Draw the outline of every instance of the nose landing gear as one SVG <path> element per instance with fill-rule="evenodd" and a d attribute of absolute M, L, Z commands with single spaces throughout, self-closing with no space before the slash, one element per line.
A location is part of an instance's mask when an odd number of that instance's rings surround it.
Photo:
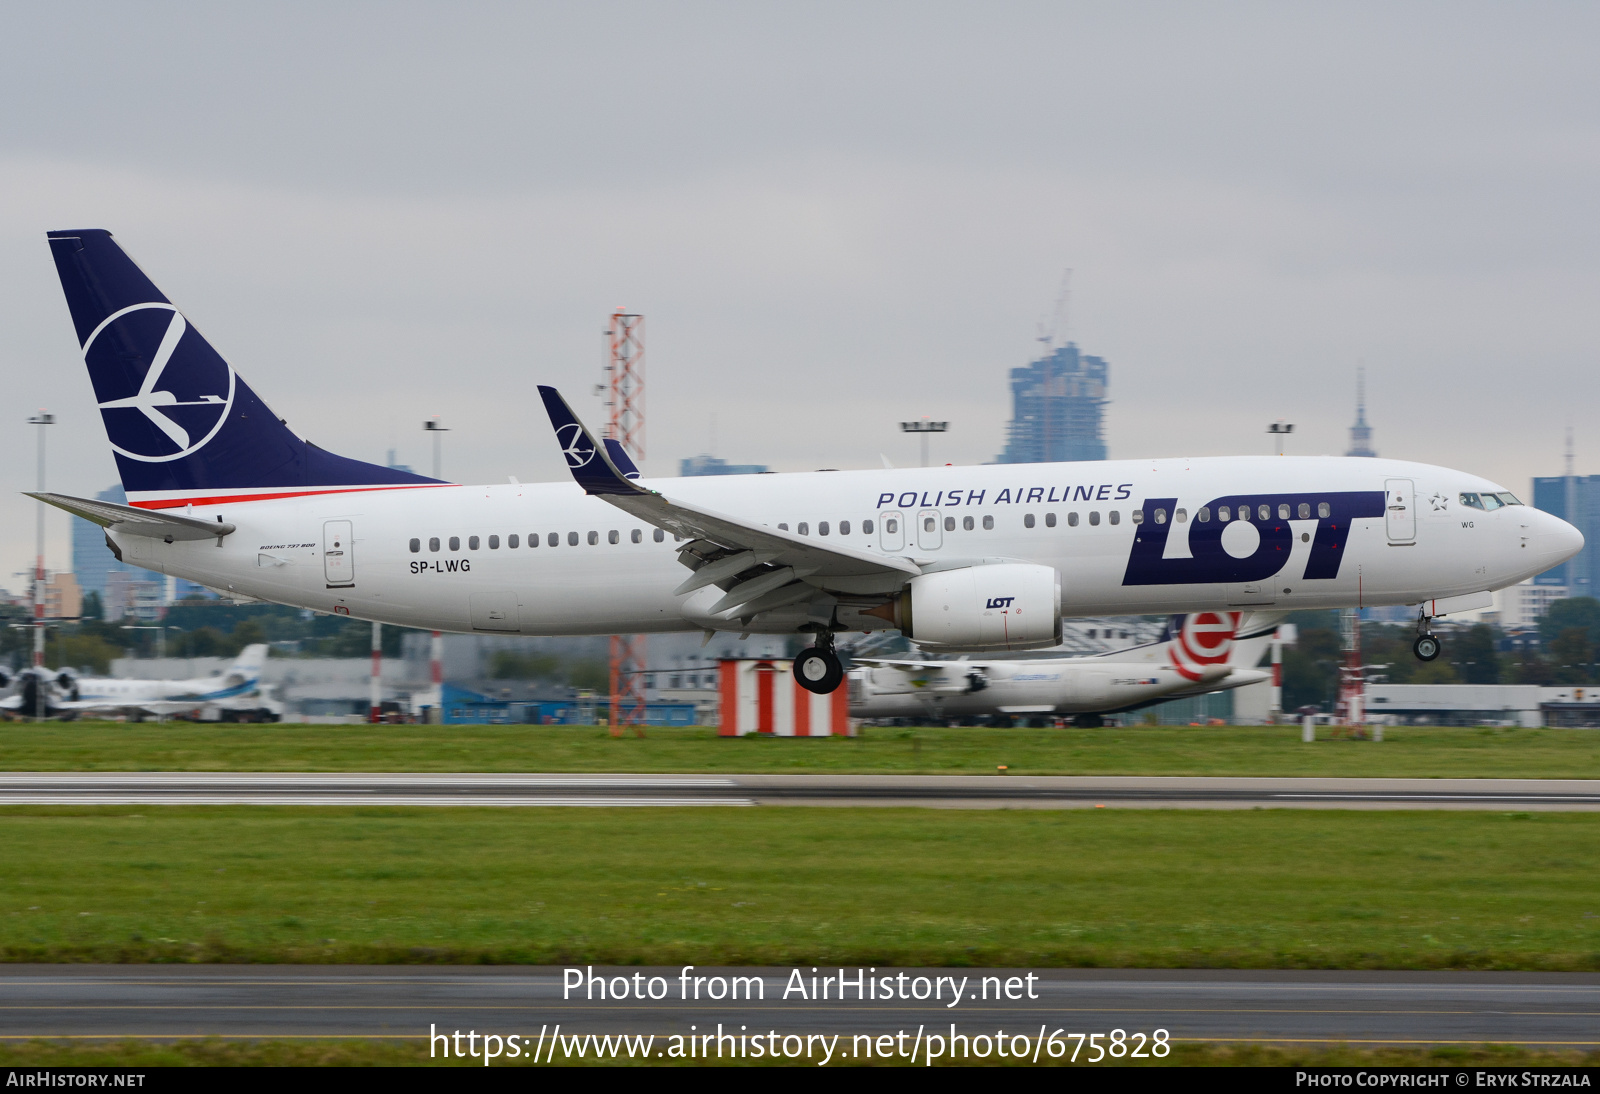
<path fill-rule="evenodd" d="M 833 648 L 833 637 L 831 633 L 823 633 L 818 635 L 815 645 L 804 650 L 794 659 L 793 668 L 795 679 L 804 688 L 816 694 L 830 694 L 840 686 L 844 677 L 843 668 Z"/>
<path fill-rule="evenodd" d="M 1418 635 L 1413 644 L 1414 655 L 1421 661 L 1430 662 L 1436 659 L 1441 651 L 1441 644 L 1438 638 L 1431 633 L 1431 618 L 1420 613 L 1417 624 Z"/>

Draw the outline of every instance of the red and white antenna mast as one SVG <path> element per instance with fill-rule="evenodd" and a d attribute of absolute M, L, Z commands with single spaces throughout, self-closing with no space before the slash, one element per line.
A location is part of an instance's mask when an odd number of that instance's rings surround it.
<path fill-rule="evenodd" d="M 618 308 L 610 317 L 606 337 L 606 407 L 608 414 L 606 437 L 617 440 L 642 470 L 645 456 L 644 371 L 644 317 Z M 609 720 L 612 736 L 620 736 L 624 725 L 632 725 L 642 737 L 647 715 L 645 677 L 647 650 L 645 635 L 613 635 L 610 640 L 610 699 Z"/>

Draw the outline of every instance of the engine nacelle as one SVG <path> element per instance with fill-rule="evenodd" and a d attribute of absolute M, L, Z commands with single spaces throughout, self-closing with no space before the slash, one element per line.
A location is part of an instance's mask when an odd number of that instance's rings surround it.
<path fill-rule="evenodd" d="M 1050 647 L 1061 643 L 1061 596 L 1058 572 L 1050 566 L 1018 563 L 1000 563 L 933 572 L 914 578 L 899 599 L 896 623 L 905 635 L 924 648 L 953 652 L 1015 651 Z"/>

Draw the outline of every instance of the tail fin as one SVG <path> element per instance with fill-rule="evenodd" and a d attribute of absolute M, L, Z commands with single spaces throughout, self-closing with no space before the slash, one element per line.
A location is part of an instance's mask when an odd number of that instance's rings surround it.
<path fill-rule="evenodd" d="M 246 645 L 229 670 L 228 676 L 238 676 L 242 682 L 252 682 L 258 679 L 262 673 L 269 648 L 266 643 Z"/>
<path fill-rule="evenodd" d="M 103 229 L 48 232 L 50 246 L 125 490 L 132 504 L 157 508 L 203 500 L 429 484 L 439 481 L 338 456 L 298 437 L 272 412 Z"/>
<path fill-rule="evenodd" d="M 612 461 L 625 478 L 635 480 L 641 477 L 641 472 L 626 451 L 621 442 L 611 438 L 607 438 L 603 441 L 607 454 L 611 457 Z"/>

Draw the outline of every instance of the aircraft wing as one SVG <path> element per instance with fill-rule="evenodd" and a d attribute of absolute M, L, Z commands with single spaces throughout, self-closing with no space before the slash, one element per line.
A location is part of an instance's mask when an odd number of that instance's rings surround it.
<path fill-rule="evenodd" d="M 686 540 L 679 559 L 696 572 L 674 591 L 680 595 L 715 584 L 727 594 L 708 610 L 711 614 L 728 613 L 745 618 L 802 600 L 819 589 L 837 593 L 886 594 L 898 590 L 908 578 L 920 575 L 921 569 L 908 559 L 818 541 L 671 498 L 628 479 L 604 446 L 596 441 L 555 388 L 541 385 L 539 389 L 574 479 L 589 494 L 599 496 L 625 512 Z"/>
<path fill-rule="evenodd" d="M 51 493 L 25 492 L 29 496 L 101 526 L 122 533 L 172 541 L 219 538 L 235 531 L 233 523 L 209 522 L 164 511 L 153 511 L 126 505 Z"/>

